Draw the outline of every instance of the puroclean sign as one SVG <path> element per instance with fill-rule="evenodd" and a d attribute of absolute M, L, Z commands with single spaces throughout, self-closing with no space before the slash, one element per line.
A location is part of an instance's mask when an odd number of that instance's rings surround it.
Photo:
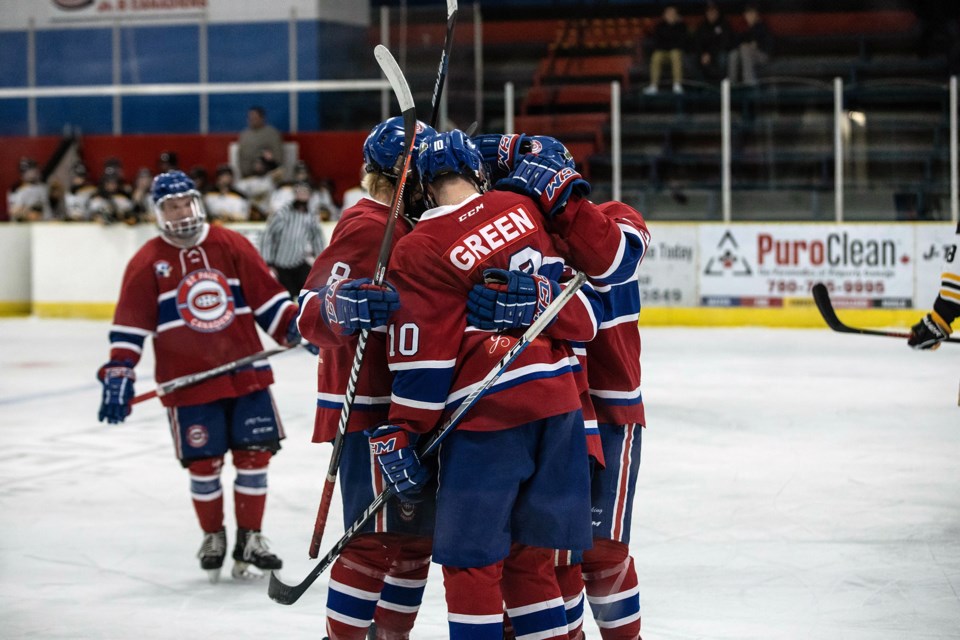
<path fill-rule="evenodd" d="M 914 268 L 914 245 L 912 227 L 879 225 L 774 225 L 704 226 L 700 228 L 699 249 L 701 253 L 700 304 L 707 306 L 783 307 L 793 304 L 808 304 L 813 284 L 824 281 L 839 307 L 909 308 L 912 303 Z"/>

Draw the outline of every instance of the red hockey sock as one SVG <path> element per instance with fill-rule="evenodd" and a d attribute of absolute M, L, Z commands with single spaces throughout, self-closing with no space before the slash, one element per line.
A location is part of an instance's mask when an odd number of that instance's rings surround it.
<path fill-rule="evenodd" d="M 326 612 L 326 629 L 330 640 L 363 640 L 374 617 L 386 574 L 392 564 L 396 550 L 394 534 L 366 534 L 357 537 L 346 546 L 332 567 L 328 589 Z"/>
<path fill-rule="evenodd" d="M 220 480 L 220 471 L 223 462 L 222 458 L 206 458 L 191 462 L 188 467 L 190 475 L 192 501 L 202 530 L 207 533 L 213 533 L 223 530 L 223 503 L 222 488 Z"/>
<path fill-rule="evenodd" d="M 429 572 L 433 541 L 429 538 L 406 536 L 397 536 L 398 552 L 384 581 L 374 619 L 377 629 L 377 640 L 407 640 L 414 625 L 422 600 Z"/>
<path fill-rule="evenodd" d="M 514 543 L 511 547 L 510 556 L 504 561 L 502 586 L 503 598 L 512 627 L 517 638 L 528 636 L 546 640 L 567 640 L 567 622 L 563 602 L 554 569 L 554 550 Z"/>
<path fill-rule="evenodd" d="M 233 450 L 233 461 L 237 471 L 237 475 L 234 485 L 235 515 L 238 528 L 258 531 L 261 529 L 267 492 L 267 469 L 272 453 L 267 451 Z"/>
<path fill-rule="evenodd" d="M 563 598 L 567 621 L 568 640 L 582 640 L 582 635 L 584 604 L 584 584 L 581 571 L 581 566 L 577 564 L 570 565 L 556 566 L 555 571 L 559 587 Z"/>
<path fill-rule="evenodd" d="M 603 640 L 639 640 L 641 627 L 639 589 L 633 561 L 625 544 L 611 540 L 595 538 L 593 549 L 585 552 L 582 569 L 587 597 Z"/>
<path fill-rule="evenodd" d="M 443 567 L 445 594 L 447 604 L 449 635 L 452 640 L 502 640 L 503 597 L 500 586 L 503 568 L 503 561 L 478 568 L 469 568 Z"/>

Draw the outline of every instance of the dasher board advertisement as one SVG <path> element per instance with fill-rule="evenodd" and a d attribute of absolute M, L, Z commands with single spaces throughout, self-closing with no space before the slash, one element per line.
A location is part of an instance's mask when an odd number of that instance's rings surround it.
<path fill-rule="evenodd" d="M 699 305 L 697 290 L 697 226 L 690 224 L 668 224 L 662 225 L 650 224 L 651 241 L 638 271 L 638 276 L 642 305 L 646 307 L 694 307 Z"/>
<path fill-rule="evenodd" d="M 810 304 L 811 289 L 816 282 L 823 282 L 827 287 L 837 308 L 908 308 L 912 306 L 915 254 L 913 227 L 884 224 L 810 225 L 751 224 L 747 225 L 705 225 L 700 227 L 700 305 L 714 307 L 780 307 Z"/>

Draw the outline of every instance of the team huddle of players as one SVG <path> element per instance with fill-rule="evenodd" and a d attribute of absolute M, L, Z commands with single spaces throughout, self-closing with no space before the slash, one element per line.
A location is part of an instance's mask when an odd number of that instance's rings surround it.
<path fill-rule="evenodd" d="M 295 305 L 247 240 L 230 230 L 207 225 L 201 199 L 189 178 L 180 172 L 162 173 L 152 185 L 161 235 L 145 244 L 127 265 L 110 337 L 110 361 L 97 373 L 104 386 L 99 418 L 115 424 L 129 416 L 137 361 L 148 336 L 153 338 L 158 383 L 257 353 L 262 348 L 254 322 L 283 346 L 307 342 L 319 351 L 314 443 L 335 440 L 360 331 L 370 332 L 345 433 L 339 472 L 344 522 L 353 522 L 388 485 L 397 496 L 346 546 L 331 569 L 327 601 L 327 635 L 333 640 L 361 640 L 373 627 L 378 638 L 408 638 L 417 616 L 431 561 L 442 566 L 450 638 L 580 638 L 586 602 L 605 640 L 640 638 L 639 584 L 628 546 L 645 416 L 641 391 L 638 268 L 651 239 L 641 214 L 621 202 L 592 203 L 589 188 L 563 144 L 547 136 L 441 133 L 419 122 L 402 217 L 394 229 L 389 269 L 382 287 L 372 281 L 403 164 L 403 119 L 393 118 L 375 126 L 363 145 L 367 197 L 343 212 L 328 247 L 319 256 Z M 282 567 L 260 532 L 267 489 L 267 467 L 285 435 L 269 389 L 274 379 L 266 360 L 163 396 L 178 459 L 189 472 L 193 502 L 204 536 L 198 559 L 216 581 L 227 553 L 221 471 L 228 449 L 236 468 L 234 577 Z M 461 421 L 433 459 L 419 459 L 416 444 L 455 410 L 568 283 L 575 271 L 589 276 L 586 283 Z M 947 277 L 937 308 L 914 328 L 911 345 L 929 349 L 947 336 L 960 304 L 960 276 Z"/>

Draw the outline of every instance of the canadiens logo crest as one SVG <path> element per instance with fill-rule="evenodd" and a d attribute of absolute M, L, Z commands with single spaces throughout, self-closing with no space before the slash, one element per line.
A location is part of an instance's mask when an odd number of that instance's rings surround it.
<path fill-rule="evenodd" d="M 169 262 L 162 260 L 154 263 L 155 274 L 159 277 L 169 277 L 172 272 L 172 268 Z"/>
<path fill-rule="evenodd" d="M 200 332 L 207 333 L 221 331 L 232 323 L 236 316 L 235 302 L 226 275 L 214 269 L 202 269 L 190 273 L 181 281 L 177 288 L 177 305 L 178 313 L 188 327 Z"/>
<path fill-rule="evenodd" d="M 194 448 L 200 448 L 207 444 L 209 440 L 209 434 L 207 429 L 204 425 L 195 424 L 187 428 L 186 433 L 186 440 L 189 445 Z"/>

